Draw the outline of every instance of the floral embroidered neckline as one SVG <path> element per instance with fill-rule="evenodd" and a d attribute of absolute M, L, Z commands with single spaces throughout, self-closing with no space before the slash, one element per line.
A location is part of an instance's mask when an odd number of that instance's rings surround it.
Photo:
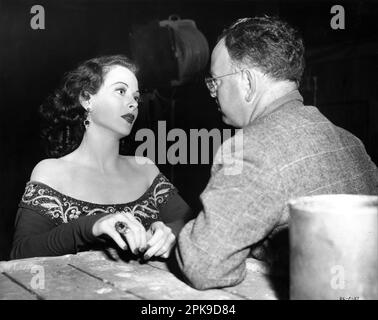
<path fill-rule="evenodd" d="M 156 184 L 157 184 L 160 177 L 164 177 L 162 173 L 160 171 L 155 177 L 152 183 L 140 197 L 134 200 L 127 202 L 123 203 L 103 204 L 96 203 L 78 199 L 71 196 L 65 194 L 46 184 L 42 182 L 36 181 L 30 180 L 32 181 L 27 182 L 26 186 L 31 185 L 39 185 L 43 187 L 47 188 L 54 193 L 56 193 L 68 199 L 72 200 L 76 202 L 89 204 L 93 206 L 99 207 L 106 207 L 127 206 L 131 206 L 135 203 L 142 201 L 144 198 L 148 198 L 150 195 Z"/>
<path fill-rule="evenodd" d="M 55 224 L 66 223 L 81 216 L 93 216 L 101 213 L 110 214 L 118 212 L 131 213 L 136 219 L 140 221 L 147 230 L 151 223 L 159 219 L 159 214 L 160 206 L 164 204 L 177 191 L 175 188 L 162 173 L 159 173 L 144 193 L 137 199 L 127 203 L 109 204 L 98 204 L 81 200 L 68 196 L 49 186 L 41 182 L 35 181 L 29 181 L 26 185 L 25 191 L 20 202 L 20 207 L 32 209 L 30 212 L 37 212 L 46 216 L 53 220 Z"/>

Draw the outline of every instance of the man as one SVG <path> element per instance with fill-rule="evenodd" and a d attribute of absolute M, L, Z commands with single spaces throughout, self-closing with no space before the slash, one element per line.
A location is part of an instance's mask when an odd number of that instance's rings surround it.
<path fill-rule="evenodd" d="M 377 194 L 378 178 L 377 169 L 368 156 L 361 141 L 350 133 L 332 124 L 315 107 L 303 105 L 303 100 L 297 89 L 304 69 L 304 48 L 302 40 L 296 31 L 286 23 L 276 18 L 258 17 L 241 19 L 224 31 L 211 56 L 211 78 L 206 81 L 212 97 L 216 98 L 221 110 L 224 122 L 242 129 L 232 139 L 243 136 L 243 152 L 234 152 L 234 163 L 243 163 L 241 174 L 226 174 L 230 162 L 213 165 L 211 178 L 201 197 L 203 209 L 195 219 L 186 224 L 179 235 L 176 251 L 177 262 L 188 282 L 198 289 L 231 286 L 240 283 L 246 275 L 246 259 L 251 252 L 254 257 L 274 260 L 275 256 L 269 251 L 282 230 L 287 230 L 289 215 L 288 200 L 302 196 L 336 193 L 357 194 Z"/>

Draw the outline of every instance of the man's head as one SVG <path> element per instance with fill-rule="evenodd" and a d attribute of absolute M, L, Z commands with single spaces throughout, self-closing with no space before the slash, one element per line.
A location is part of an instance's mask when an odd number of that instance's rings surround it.
<path fill-rule="evenodd" d="M 243 127 L 262 113 L 265 106 L 276 98 L 290 90 L 296 88 L 301 78 L 304 68 L 304 49 L 303 42 L 297 31 L 279 18 L 261 17 L 240 19 L 223 31 L 216 46 L 213 51 L 211 58 L 211 73 L 214 80 L 206 80 L 212 96 L 216 97 L 223 114 L 223 120 L 227 123 L 239 127 Z"/>

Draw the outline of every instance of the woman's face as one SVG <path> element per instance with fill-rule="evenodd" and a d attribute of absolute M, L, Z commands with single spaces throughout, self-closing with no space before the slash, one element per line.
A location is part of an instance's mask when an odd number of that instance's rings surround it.
<path fill-rule="evenodd" d="M 139 99 L 138 82 L 133 72 L 122 66 L 112 66 L 104 78 L 104 82 L 96 94 L 91 96 L 90 102 L 91 110 L 90 117 L 91 125 L 94 127 L 98 126 L 109 130 L 117 134 L 119 138 L 129 135 L 130 132 L 138 114 L 138 103 Z"/>

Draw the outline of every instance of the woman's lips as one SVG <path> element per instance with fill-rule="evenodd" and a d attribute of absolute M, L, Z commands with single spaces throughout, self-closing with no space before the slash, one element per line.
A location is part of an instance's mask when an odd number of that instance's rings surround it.
<path fill-rule="evenodd" d="M 134 115 L 129 113 L 130 114 L 126 114 L 122 116 L 121 117 L 131 124 L 134 122 L 135 118 L 135 116 Z"/>

